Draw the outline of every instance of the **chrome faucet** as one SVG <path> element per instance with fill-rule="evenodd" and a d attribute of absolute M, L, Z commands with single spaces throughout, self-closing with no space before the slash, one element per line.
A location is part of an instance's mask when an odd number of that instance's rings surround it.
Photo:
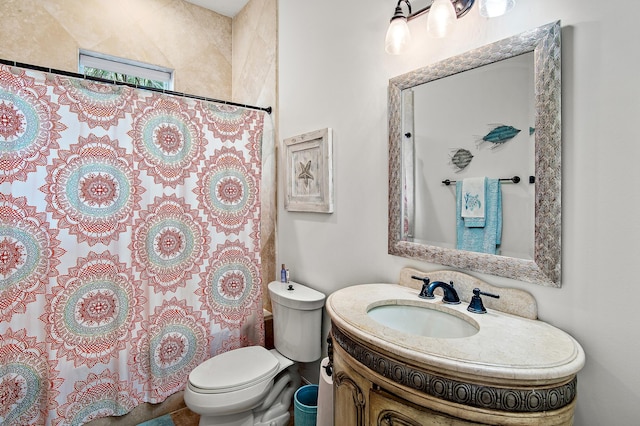
<path fill-rule="evenodd" d="M 442 299 L 444 303 L 449 304 L 459 304 L 461 303 L 458 295 L 451 280 L 449 284 L 439 281 L 430 282 L 430 279 L 427 277 L 421 278 L 423 277 L 412 276 L 413 279 L 419 280 L 423 281 L 422 289 L 419 295 L 420 298 L 433 299 L 434 297 L 434 290 L 437 288 L 442 288 L 444 295 Z"/>

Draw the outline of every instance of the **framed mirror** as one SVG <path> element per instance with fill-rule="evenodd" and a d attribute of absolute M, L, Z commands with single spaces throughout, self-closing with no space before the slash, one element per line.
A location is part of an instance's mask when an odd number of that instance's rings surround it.
<path fill-rule="evenodd" d="M 561 287 L 561 22 L 555 22 L 396 77 L 389 81 L 389 254 L 417 259 L 470 271 L 475 271 L 553 287 Z M 522 108 L 522 116 L 530 115 L 531 124 L 521 132 L 522 144 L 530 143 L 530 148 L 522 153 L 522 164 L 531 164 L 530 170 L 521 170 L 519 192 L 530 192 L 527 210 L 515 213 L 513 208 L 504 211 L 505 224 L 512 219 L 508 215 L 518 214 L 518 219 L 532 222 L 525 235 L 511 238 L 525 246 L 512 250 L 507 249 L 494 254 L 456 249 L 454 244 L 437 242 L 440 238 L 416 238 L 415 231 L 422 227 L 439 226 L 440 220 L 432 213 L 441 205 L 455 203 L 455 184 L 448 188 L 442 180 L 456 180 L 456 175 L 446 176 L 437 182 L 453 201 L 443 202 L 426 190 L 416 177 L 416 169 L 433 169 L 442 157 L 434 154 L 445 149 L 455 149 L 449 142 L 442 142 L 445 146 L 432 145 L 443 138 L 423 142 L 412 135 L 413 123 L 422 123 L 427 118 L 418 115 L 434 109 L 413 106 L 443 99 L 432 88 L 456 80 L 454 98 L 460 102 L 459 108 L 448 106 L 449 111 L 460 111 L 459 115 L 451 114 L 453 121 L 437 120 L 431 124 L 431 135 L 442 134 L 474 117 L 474 109 L 465 108 L 472 101 L 465 98 L 465 91 L 456 91 L 465 86 L 463 79 L 470 78 L 474 86 L 491 86 L 477 80 L 484 75 L 491 75 L 502 68 L 532 68 L 531 105 L 520 105 L 511 94 L 512 90 L 495 90 L 483 96 L 499 97 L 499 102 L 513 109 Z M 413 99 L 424 87 L 429 89 L 426 101 Z M 492 167 L 483 174 L 502 174 L 510 171 Z M 506 183 L 503 198 L 517 195 Z M 444 232 L 456 233 L 455 227 L 447 226 Z M 522 207 L 528 202 L 516 204 Z"/>

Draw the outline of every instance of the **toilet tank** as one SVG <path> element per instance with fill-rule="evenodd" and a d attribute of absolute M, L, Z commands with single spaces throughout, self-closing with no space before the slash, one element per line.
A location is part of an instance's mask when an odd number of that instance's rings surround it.
<path fill-rule="evenodd" d="M 274 336 L 274 346 L 284 356 L 294 361 L 303 362 L 309 362 L 317 360 L 321 357 L 322 312 L 325 299 L 324 294 L 301 284 L 293 282 L 285 283 L 274 281 L 269 284 L 268 288 L 272 303 Z"/>

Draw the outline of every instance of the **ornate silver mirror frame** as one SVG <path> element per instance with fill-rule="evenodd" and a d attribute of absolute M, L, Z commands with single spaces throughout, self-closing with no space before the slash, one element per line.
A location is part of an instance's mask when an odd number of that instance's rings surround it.
<path fill-rule="evenodd" d="M 389 199 L 388 250 L 389 254 L 417 259 L 467 270 L 490 274 L 553 287 L 561 287 L 561 41 L 561 27 L 559 21 L 520 34 L 393 78 L 389 82 Z M 526 53 L 534 51 L 536 116 L 535 124 L 535 218 L 534 259 L 530 260 L 453 249 L 415 243 L 403 239 L 404 214 L 402 207 L 404 181 L 402 156 L 402 91 L 415 86 Z"/>

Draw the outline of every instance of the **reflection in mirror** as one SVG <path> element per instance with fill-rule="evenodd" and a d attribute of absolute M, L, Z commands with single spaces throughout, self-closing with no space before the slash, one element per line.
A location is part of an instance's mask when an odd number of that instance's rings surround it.
<path fill-rule="evenodd" d="M 518 184 L 501 184 L 501 211 L 502 215 L 501 238 L 496 254 L 532 260 L 534 244 L 534 184 L 529 184 L 528 176 L 534 176 L 535 154 L 534 122 L 535 117 L 534 69 L 533 51 L 448 77 L 403 90 L 403 97 L 413 98 L 413 110 L 409 100 L 403 102 L 404 134 L 412 134 L 403 138 L 403 150 L 414 153 L 414 159 L 406 157 L 404 167 L 414 167 L 413 178 L 414 192 L 406 191 L 408 231 L 404 240 L 456 249 L 456 184 L 446 185 L 443 180 L 460 181 L 466 178 L 481 177 L 495 178 L 518 176 L 522 178 Z M 497 128 L 506 130 L 503 136 L 494 138 L 492 131 Z M 488 205 L 483 199 L 481 209 Z"/>
<path fill-rule="evenodd" d="M 560 287 L 560 171 L 560 23 L 556 22 L 391 79 L 389 86 L 389 140 L 390 144 L 389 211 L 389 253 L 550 286 Z M 466 177 L 484 177 L 495 178 L 520 177 L 519 184 L 502 183 L 502 240 L 495 255 L 456 249 L 456 184 L 444 185 L 443 180 L 461 181 Z M 509 126 L 509 134 L 497 142 L 486 135 L 499 126 Z"/>

